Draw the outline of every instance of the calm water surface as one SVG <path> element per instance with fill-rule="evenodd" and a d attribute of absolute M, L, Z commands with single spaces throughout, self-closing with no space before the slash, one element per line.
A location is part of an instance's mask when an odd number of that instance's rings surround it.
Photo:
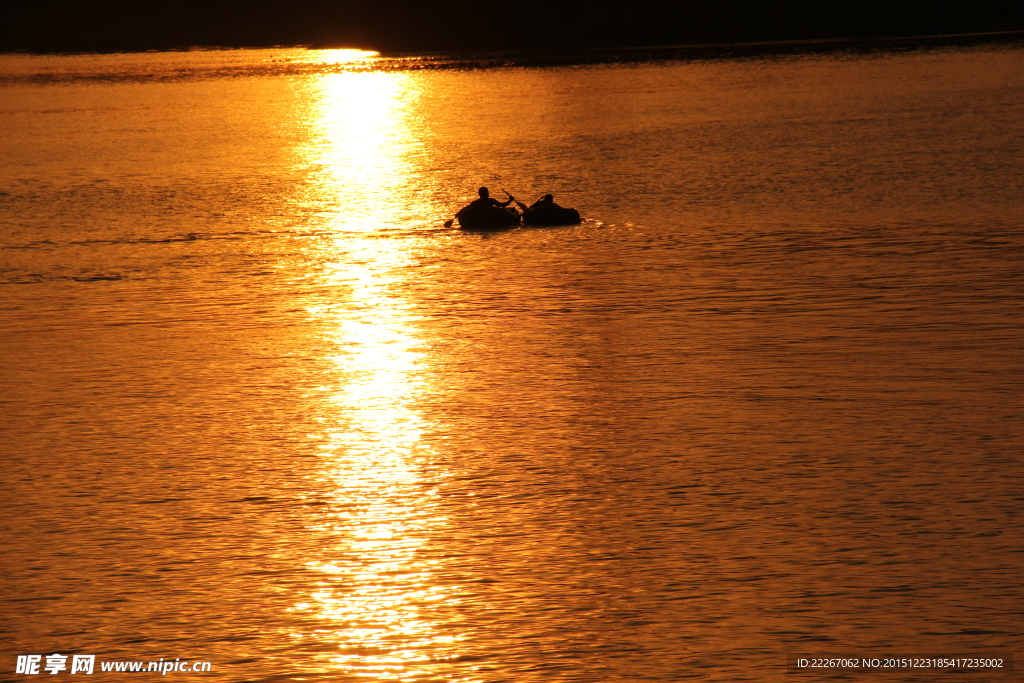
<path fill-rule="evenodd" d="M 0 351 L 3 561 L 0 680 L 29 680 L 14 673 L 15 654 L 94 653 L 102 660 L 204 659 L 222 681 L 785 681 L 786 654 L 961 654 L 1024 651 L 1021 532 L 1024 362 L 1024 49 L 992 48 L 879 55 L 539 69 L 375 70 L 374 61 L 354 53 L 278 50 L 0 59 Z M 472 235 L 441 226 L 483 183 L 531 200 L 548 191 L 587 217 L 581 226 Z M 935 681 L 935 672 L 886 674 L 885 681 Z"/>

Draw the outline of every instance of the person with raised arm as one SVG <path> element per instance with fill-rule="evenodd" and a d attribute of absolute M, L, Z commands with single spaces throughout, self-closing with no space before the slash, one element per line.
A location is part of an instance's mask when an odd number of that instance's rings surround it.
<path fill-rule="evenodd" d="M 457 220 L 461 228 L 490 230 L 507 228 L 520 224 L 520 213 L 510 206 L 514 202 L 519 204 L 511 194 L 505 191 L 508 198 L 505 202 L 501 202 L 491 197 L 487 187 L 481 187 L 478 191 L 479 198 L 464 207 L 457 212 L 454 219 L 445 222 L 445 227 L 449 228 Z"/>

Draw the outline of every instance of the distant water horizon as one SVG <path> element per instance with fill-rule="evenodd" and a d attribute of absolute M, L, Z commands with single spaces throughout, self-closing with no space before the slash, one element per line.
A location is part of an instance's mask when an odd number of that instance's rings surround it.
<path fill-rule="evenodd" d="M 650 61 L 696 61 L 753 57 L 826 54 L 838 52 L 862 53 L 1013 43 L 1024 41 L 1024 30 L 911 35 L 878 37 L 830 37 L 784 40 L 768 40 L 727 42 L 713 41 L 666 45 L 640 45 L 582 48 L 540 48 L 521 50 L 467 50 L 400 52 L 379 52 L 382 59 L 418 57 L 438 60 L 440 64 L 446 60 L 497 66 L 565 66 L 610 63 L 640 63 Z M 302 45 L 308 49 L 341 49 L 344 45 Z"/>
<path fill-rule="evenodd" d="M 697 41 L 674 44 L 628 44 L 616 46 L 581 47 L 536 47 L 485 50 L 464 48 L 424 50 L 380 50 L 348 42 L 334 42 L 267 45 L 194 45 L 164 48 L 91 50 L 0 50 L 0 56 L 25 55 L 42 56 L 174 53 L 184 52 L 291 49 L 326 50 L 348 50 L 374 52 L 383 60 L 423 59 L 434 68 L 457 68 L 459 62 L 484 65 L 555 66 L 598 63 L 707 60 L 780 55 L 823 54 L 838 52 L 862 53 L 1024 42 L 1024 28 L 1020 29 L 955 33 L 929 33 L 867 37 L 852 36 L 726 41 Z M 374 67 L 388 69 L 425 68 L 401 63 L 384 63 Z"/>
<path fill-rule="evenodd" d="M 73 82 L 161 82 L 196 79 L 295 75 L 299 76 L 356 71 L 393 72 L 428 70 L 473 70 L 615 65 L 747 59 L 879 54 L 948 49 L 1011 49 L 1024 45 L 1024 30 L 863 38 L 823 38 L 775 41 L 700 43 L 660 46 L 500 50 L 457 50 L 405 52 L 384 52 L 343 44 L 237 47 L 197 46 L 185 48 L 75 52 L 0 52 L 0 84 L 49 84 Z M 155 62 L 146 59 L 147 54 L 172 56 L 178 54 L 217 55 L 216 63 L 205 66 L 195 60 L 182 69 L 184 63 L 172 61 Z M 130 61 L 113 68 L 105 61 L 95 70 L 84 59 L 120 56 Z M 48 57 L 81 58 L 77 62 L 61 61 L 59 68 L 32 68 Z M 326 58 L 303 58 L 305 52 L 330 56 Z M 233 60 L 219 58 L 233 53 L 246 56 Z M 251 59 L 252 54 L 271 54 L 265 59 Z M 17 58 L 28 60 L 17 66 Z"/>

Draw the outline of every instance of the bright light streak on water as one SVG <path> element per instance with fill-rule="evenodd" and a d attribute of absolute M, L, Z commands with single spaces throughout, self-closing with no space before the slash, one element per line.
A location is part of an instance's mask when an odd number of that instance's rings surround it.
<path fill-rule="evenodd" d="M 406 124 L 415 100 L 410 78 L 404 74 L 349 73 L 323 77 L 313 162 L 319 170 L 314 194 L 321 203 L 336 206 L 327 225 L 332 231 L 371 233 L 367 238 L 348 234 L 318 244 L 315 259 L 323 263 L 321 277 L 336 301 L 312 307 L 309 312 L 327 329 L 334 383 L 321 388 L 323 478 L 333 490 L 330 503 L 312 530 L 336 537 L 318 559 L 308 563 L 325 577 L 297 610 L 314 614 L 326 622 L 316 637 L 341 652 L 327 656 L 341 674 L 371 676 L 377 680 L 409 680 L 408 664 L 426 665 L 441 652 L 456 653 L 450 646 L 461 638 L 457 632 L 441 633 L 422 609 L 439 602 L 455 605 L 450 588 L 437 583 L 435 562 L 422 557 L 431 540 L 451 533 L 435 492 L 422 474 L 435 455 L 421 437 L 431 426 L 416 407 L 433 377 L 412 305 L 406 298 L 407 280 L 414 272 L 413 243 L 380 239 L 372 233 L 395 227 L 395 215 L 408 210 L 408 182 L 415 143 Z"/>
<path fill-rule="evenodd" d="M 319 78 L 317 133 L 315 146 L 311 150 L 311 163 L 320 169 L 313 201 L 323 207 L 329 207 L 328 224 L 332 229 L 354 232 L 416 227 L 420 216 L 417 198 L 419 173 L 414 156 L 421 141 L 413 136 L 409 123 L 414 114 L 417 95 L 416 84 L 411 75 L 402 73 L 358 72 L 333 74 Z"/>

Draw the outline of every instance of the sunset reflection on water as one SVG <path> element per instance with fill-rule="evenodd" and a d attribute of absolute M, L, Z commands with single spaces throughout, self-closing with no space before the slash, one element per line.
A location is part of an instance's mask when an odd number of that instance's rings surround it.
<path fill-rule="evenodd" d="M 323 217 L 338 236 L 320 243 L 321 278 L 334 294 L 332 302 L 309 309 L 329 331 L 333 383 L 320 387 L 319 420 L 323 428 L 323 475 L 334 498 L 310 530 L 338 540 L 308 565 L 322 574 L 318 589 L 294 607 L 297 611 L 317 616 L 325 625 L 316 634 L 325 645 L 337 644 L 337 654 L 328 649 L 327 659 L 341 672 L 385 680 L 405 680 L 409 664 L 423 664 L 442 656 L 459 635 L 439 632 L 422 611 L 439 602 L 453 600 L 434 578 L 436 561 L 424 557 L 425 545 L 444 532 L 447 522 L 438 509 L 437 495 L 422 474 L 432 452 L 421 436 L 429 426 L 416 405 L 429 383 L 429 362 L 404 285 L 415 264 L 415 247 L 406 240 L 379 239 L 381 231 L 400 227 L 406 198 L 401 193 L 411 171 L 415 142 L 406 124 L 410 103 L 416 96 L 404 74 L 348 73 L 324 77 L 317 129 L 320 136 L 310 159 L 319 170 L 319 200 L 333 208 Z"/>
<path fill-rule="evenodd" d="M 306 61 L 331 64 L 362 65 L 372 66 L 373 62 L 380 56 L 376 51 L 351 48 L 339 48 L 337 49 L 307 50 L 304 55 Z"/>
<path fill-rule="evenodd" d="M 319 181 L 318 192 L 313 198 L 318 206 L 326 207 L 324 216 L 328 227 L 334 231 L 363 232 L 416 226 L 414 215 L 406 208 L 416 204 L 416 198 L 412 193 L 419 179 L 414 161 L 420 144 L 409 127 L 418 93 L 410 74 L 375 72 L 347 72 L 325 75 L 319 83 L 316 129 L 319 137 L 311 148 L 309 161 Z"/>
<path fill-rule="evenodd" d="M 220 680 L 577 683 L 600 681 L 787 681 L 786 653 L 985 655 L 1021 651 L 1019 571 L 1024 326 L 1020 325 L 1024 51 L 1016 48 L 541 69 L 456 69 L 377 73 L 309 51 L 283 49 L 122 55 L 14 56 L 0 147 L 4 161 L 3 317 L 5 606 L 0 648 L 9 653 L 91 653 L 100 661 L 210 661 Z M 481 183 L 525 198 L 547 192 L 584 210 L 584 225 L 479 234 L 440 228 Z M 927 672 L 892 673 L 886 681 L 925 681 Z"/>

